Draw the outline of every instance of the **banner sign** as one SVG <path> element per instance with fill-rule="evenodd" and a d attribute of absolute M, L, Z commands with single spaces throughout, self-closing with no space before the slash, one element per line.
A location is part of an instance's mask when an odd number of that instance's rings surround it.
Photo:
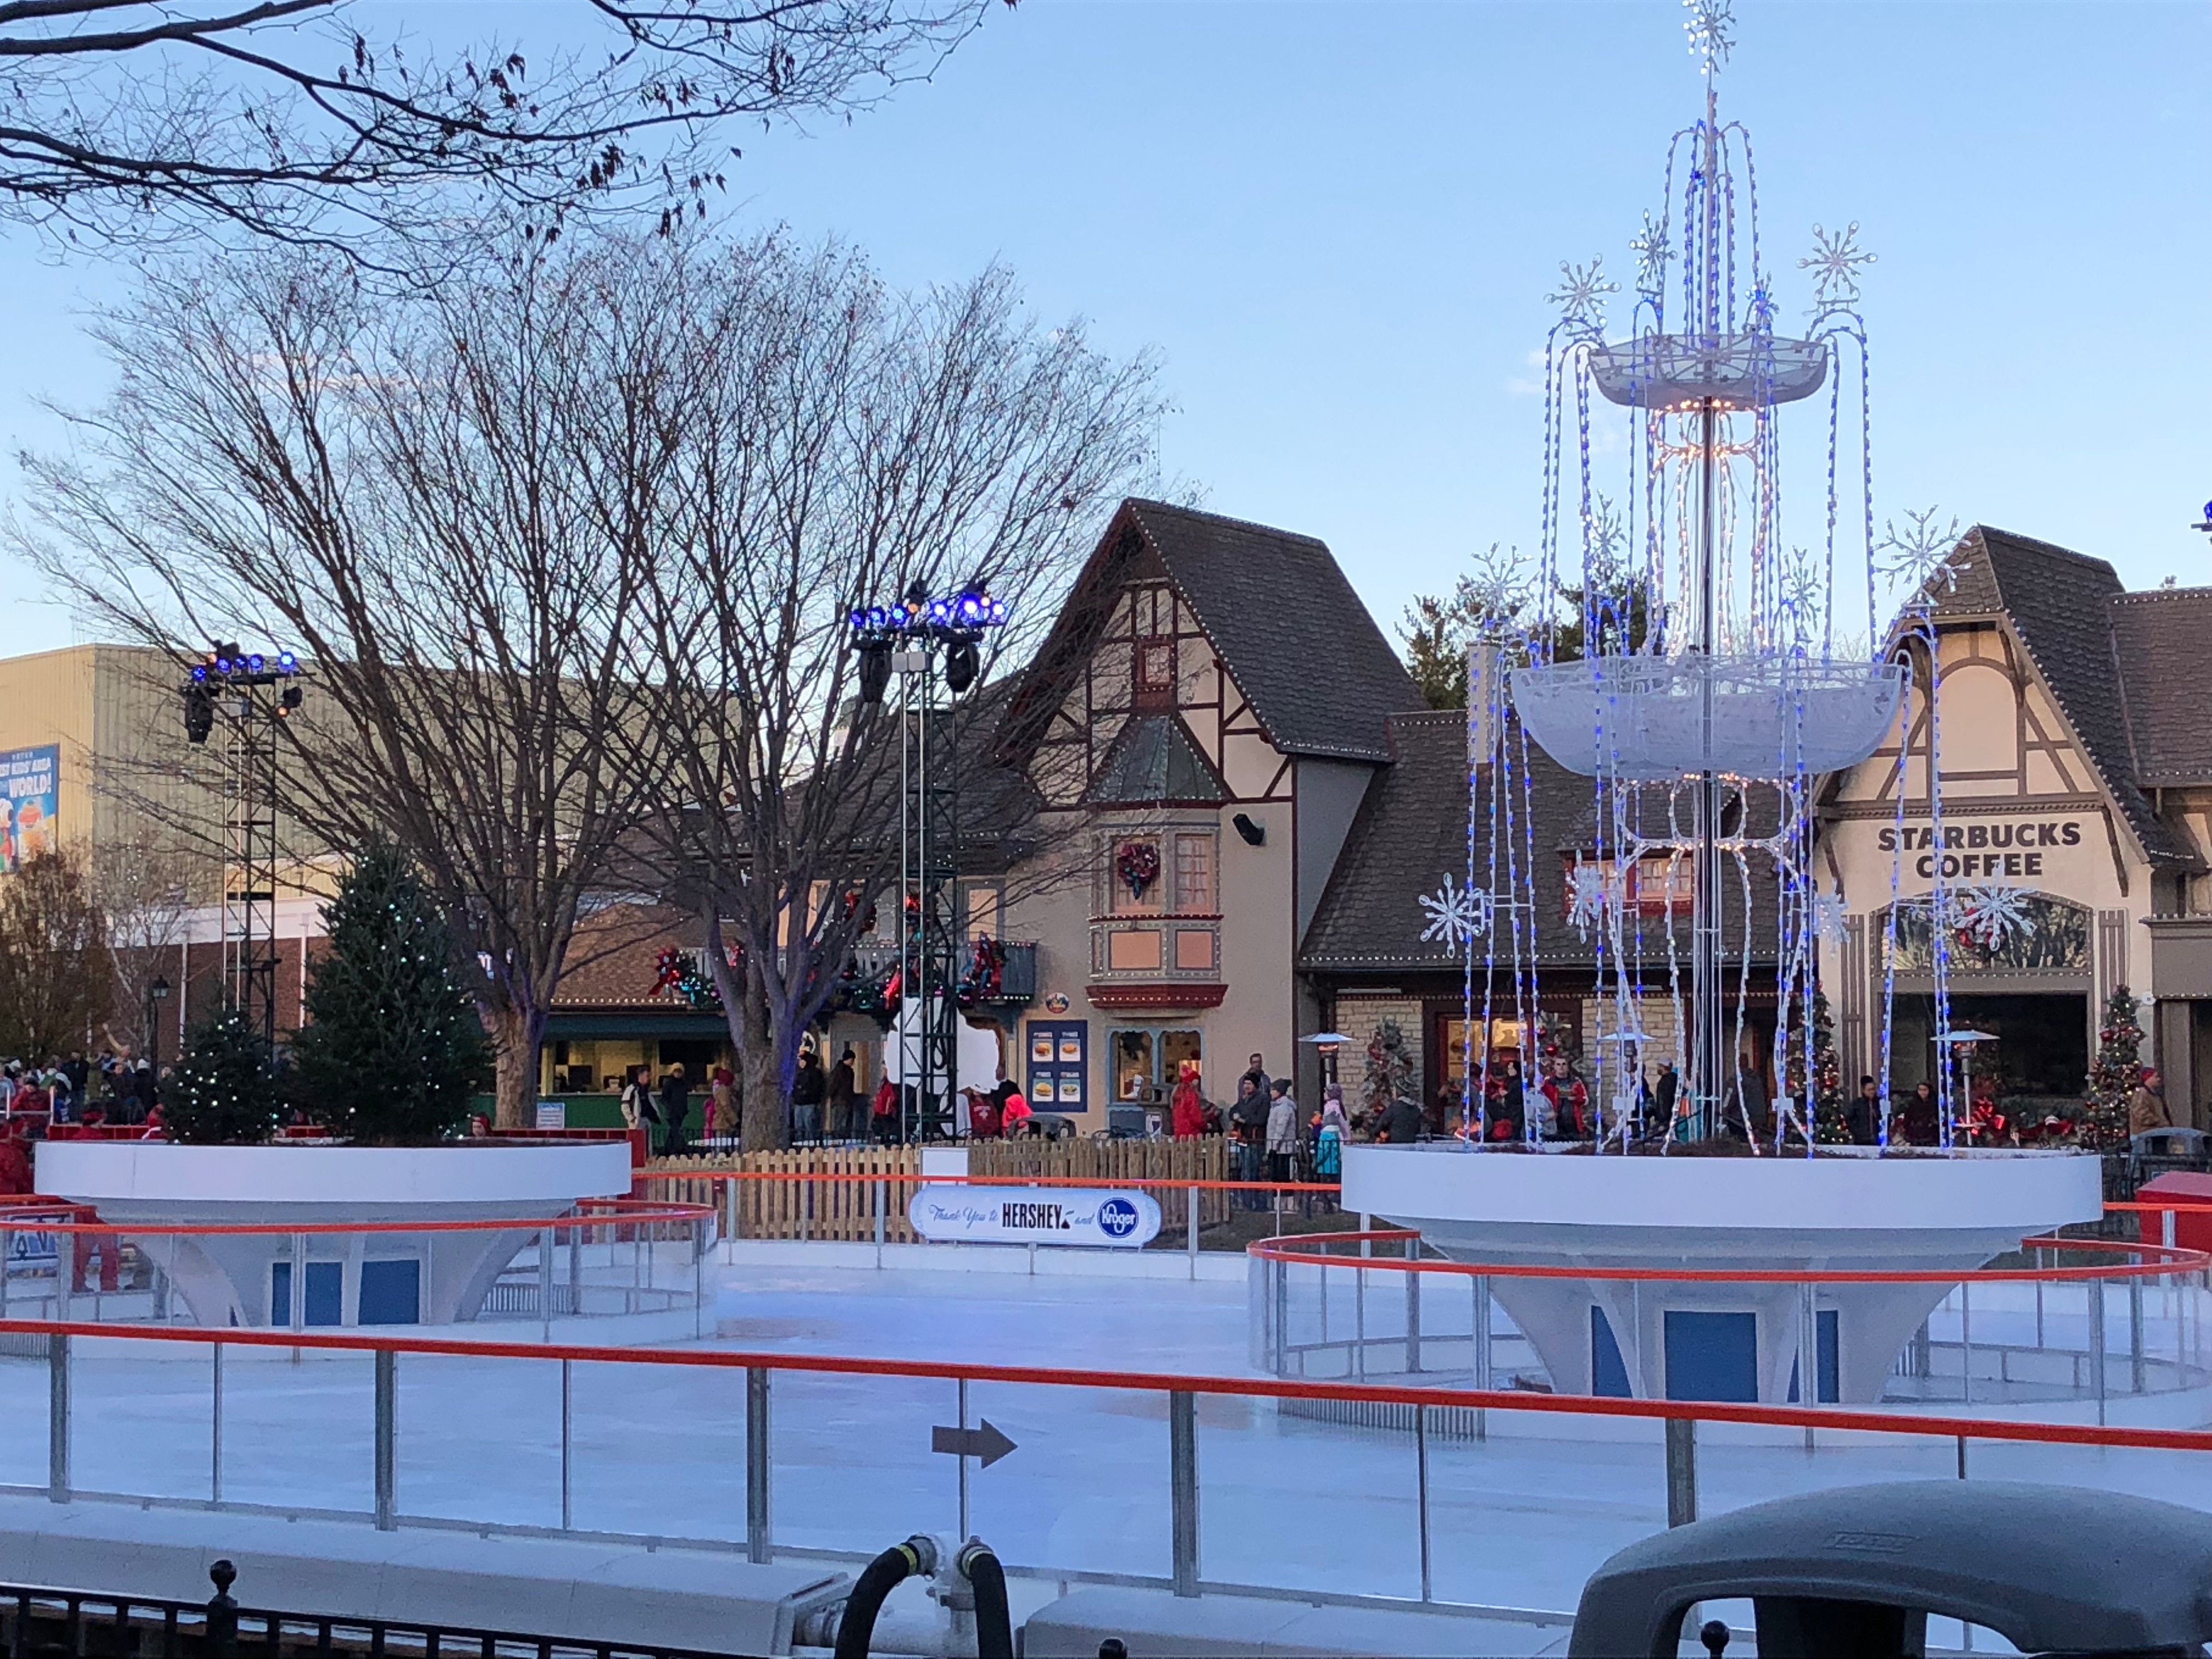
<path fill-rule="evenodd" d="M 43 1269 L 51 1272 L 58 1261 L 58 1235 L 46 1231 L 12 1231 L 9 1235 L 5 1268 L 21 1277 L 33 1274 Z"/>
<path fill-rule="evenodd" d="M 10 872 L 32 857 L 58 849 L 58 744 L 0 751 L 0 873 Z"/>
<path fill-rule="evenodd" d="M 1008 1243 L 1139 1249 L 1158 1236 L 1162 1218 L 1157 1200 L 1144 1192 L 1090 1188 L 923 1185 L 910 1201 L 908 1218 L 917 1233 L 930 1242 Z"/>

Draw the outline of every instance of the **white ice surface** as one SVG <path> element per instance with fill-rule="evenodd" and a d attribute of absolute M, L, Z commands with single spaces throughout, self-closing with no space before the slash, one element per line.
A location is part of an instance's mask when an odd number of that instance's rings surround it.
<path fill-rule="evenodd" d="M 792 1268 L 732 1269 L 717 1307 L 722 1348 L 1247 1376 L 1242 1285 Z M 1266 1402 L 1200 1397 L 1201 1572 L 1212 1581 L 1413 1597 L 1419 1589 L 1413 1446 L 1408 1436 L 1279 1418 Z M 1656 1424 L 1638 1439 L 1527 1438 L 1431 1443 L 1433 1589 L 1437 1598 L 1504 1607 L 1572 1609 L 1583 1577 L 1612 1552 L 1665 1524 L 1662 1457 Z M 1166 1401 L 1155 1395 L 980 1383 L 970 1386 L 969 1422 L 987 1416 L 1020 1447 L 989 1470 L 972 1469 L 970 1525 L 1014 1564 L 1164 1576 L 1170 1569 Z M 957 1522 L 956 1461 L 930 1451 L 930 1427 L 956 1420 L 953 1382 L 778 1373 L 774 1384 L 775 1538 L 789 1545 L 872 1552 L 917 1529 L 951 1534 Z M 735 1540 L 744 1536 L 744 1386 L 741 1374 L 676 1367 L 574 1366 L 574 1524 L 584 1528 Z M 554 1362 L 405 1357 L 400 1362 L 398 1504 L 405 1514 L 551 1527 L 559 1522 L 559 1368 Z M 226 1367 L 225 1497 L 239 1501 L 367 1510 L 371 1500 L 371 1364 L 365 1355 L 305 1361 L 234 1359 Z M 183 1358 L 100 1358 L 97 1342 L 79 1340 L 75 1373 L 74 1482 L 82 1490 L 201 1498 L 209 1492 L 209 1364 L 201 1352 Z M 1701 1443 L 1702 1504 L 1708 1513 L 1794 1491 L 1869 1480 L 1956 1475 L 1954 1443 L 1869 1445 L 1827 1432 L 1817 1449 Z M 2111 1486 L 2201 1506 L 2212 1505 L 2212 1459 L 2137 1451 L 1976 1444 L 1971 1474 Z M 42 1360 L 0 1358 L 0 1483 L 44 1486 L 48 1376 Z"/>

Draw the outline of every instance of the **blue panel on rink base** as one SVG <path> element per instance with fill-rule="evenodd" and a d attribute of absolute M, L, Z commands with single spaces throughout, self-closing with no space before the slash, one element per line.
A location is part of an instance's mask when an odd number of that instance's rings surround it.
<path fill-rule="evenodd" d="M 413 1259 L 366 1261 L 362 1264 L 358 1322 L 362 1325 L 416 1324 L 420 1322 L 420 1263 Z"/>
<path fill-rule="evenodd" d="M 1837 1309 L 1819 1310 L 1815 1315 L 1818 1403 L 1838 1403 L 1840 1399 L 1839 1355 L 1839 1316 Z M 1800 1382 L 1797 1364 L 1794 1360 L 1787 1398 L 1790 1404 L 1799 1401 Z"/>
<path fill-rule="evenodd" d="M 1757 1320 L 1753 1312 L 1717 1312 L 1674 1310 L 1664 1313 L 1666 1395 L 1669 1400 L 1749 1402 L 1757 1401 Z"/>
<path fill-rule="evenodd" d="M 343 1316 L 343 1263 L 310 1261 L 306 1264 L 303 1305 L 303 1325 L 309 1327 L 340 1325 Z M 282 1328 L 291 1324 L 292 1264 L 288 1260 L 272 1263 L 270 1325 Z"/>
<path fill-rule="evenodd" d="M 1621 1352 L 1603 1308 L 1593 1304 L 1590 1309 L 1592 1368 L 1592 1393 L 1599 1396 L 1627 1398 L 1633 1393 Z"/>

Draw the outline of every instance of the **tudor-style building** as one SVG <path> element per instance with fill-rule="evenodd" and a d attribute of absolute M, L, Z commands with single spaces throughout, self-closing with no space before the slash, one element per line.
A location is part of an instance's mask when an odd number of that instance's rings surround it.
<path fill-rule="evenodd" d="M 1008 935 L 1038 940 L 1038 1005 L 1024 1019 L 1016 1073 L 1040 1105 L 1080 1112 L 1117 1101 L 1163 1099 L 1185 1060 L 1199 1061 L 1209 1097 L 1226 1100 L 1255 1051 L 1278 1076 L 1297 1062 L 1302 1087 L 1319 1075 L 1295 1039 L 1316 1030 L 1315 1006 L 1294 971 L 1297 951 L 1374 775 L 1392 761 L 1389 717 L 1422 706 L 1410 678 L 1322 541 L 1157 501 L 1128 501 L 1116 512 L 1012 702 L 1001 729 L 1000 760 L 1025 772 L 1043 800 L 1040 855 L 1054 878 L 1030 871 L 1004 921 Z"/>
<path fill-rule="evenodd" d="M 1823 947 L 1822 974 L 1837 1010 L 1842 1060 L 1853 1074 L 1877 1067 L 1886 981 L 1894 995 L 1893 1087 L 1907 1091 L 1934 1067 L 1931 930 L 1924 902 L 1938 867 L 1954 885 L 2001 889 L 2026 926 L 1947 934 L 1952 1022 L 1998 1036 L 1975 1056 L 1977 1072 L 1994 1066 L 2014 1097 L 2079 1101 L 2105 998 L 2123 984 L 2148 1002 L 2142 1018 L 2178 1118 L 2203 1121 L 2212 1091 L 2212 589 L 2125 591 L 2110 563 L 2005 532 L 1977 526 L 1931 580 L 1938 692 L 1931 730 L 1925 650 L 1907 642 L 1915 688 L 1884 745 L 1863 764 L 1828 780 L 1821 806 L 1819 878 L 1841 900 L 1842 933 Z M 1928 807 L 1929 757 L 1939 749 L 1944 823 L 1939 848 Z M 1887 964 L 1893 899 L 1902 899 L 1893 963 Z M 1899 833 L 1899 744 L 1905 745 L 1903 831 Z"/>

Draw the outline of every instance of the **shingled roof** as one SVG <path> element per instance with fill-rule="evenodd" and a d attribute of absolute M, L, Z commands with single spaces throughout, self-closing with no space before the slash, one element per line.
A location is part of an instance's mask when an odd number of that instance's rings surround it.
<path fill-rule="evenodd" d="M 2212 783 L 2212 696 L 2205 690 L 2212 674 L 2212 588 L 2155 590 L 2116 595 L 2106 603 L 2114 651 L 2118 662 L 2136 781 L 2146 787 Z"/>
<path fill-rule="evenodd" d="M 1468 733 L 1464 710 L 1399 714 L 1389 721 L 1397 759 L 1370 782 L 1299 953 L 1301 969 L 1321 973 L 1459 969 L 1461 950 L 1443 939 L 1423 939 L 1431 918 L 1420 896 L 1463 884 L 1468 866 Z M 1535 854 L 1536 950 L 1539 964 L 1587 968 L 1595 964 L 1596 939 L 1582 939 L 1565 915 L 1566 853 L 1585 846 L 1584 821 L 1594 824 L 1595 782 L 1561 767 L 1531 742 L 1527 775 Z M 1753 959 L 1771 963 L 1774 936 L 1771 872 L 1753 871 Z M 1666 921 L 1650 916 L 1640 921 L 1647 959 L 1664 962 Z M 1474 854 L 1479 884 L 1488 870 L 1489 829 L 1486 816 L 1476 826 Z M 1741 915 L 1731 906 L 1727 933 L 1732 952 L 1740 949 Z M 1687 916 L 1675 922 L 1676 935 L 1686 950 Z"/>
<path fill-rule="evenodd" d="M 1198 748 L 1180 719 L 1173 714 L 1139 715 L 1126 722 L 1100 768 L 1085 799 L 1091 805 L 1115 807 L 1155 805 L 1218 805 L 1231 796 L 1218 772 Z"/>
<path fill-rule="evenodd" d="M 2205 732 L 2197 752 L 2212 752 L 2212 729 L 2205 726 L 2201 708 L 2167 710 L 2176 700 L 2202 702 L 2202 666 L 2179 682 L 2130 676 L 2132 688 L 2124 684 L 2121 639 L 2144 668 L 2185 641 L 2186 618 L 2161 616 L 2148 626 L 2132 607 L 2154 595 L 2128 595 L 2112 564 L 2047 543 L 1978 524 L 1944 562 L 1949 581 L 1936 580 L 1935 612 L 1938 618 L 2007 615 L 2034 666 L 2078 738 L 2148 859 L 2154 862 L 2194 863 L 2194 856 L 2157 814 L 2137 780 L 2138 734 L 2187 746 L 2192 732 Z M 2128 611 L 2128 621 L 2115 624 L 2119 611 Z"/>
<path fill-rule="evenodd" d="M 1147 556 L 1156 560 L 1190 607 L 1271 744 L 1285 754 L 1380 762 L 1389 758 L 1389 716 L 1423 707 L 1423 698 L 1324 542 L 1308 536 L 1158 501 L 1132 498 L 1123 502 L 1081 574 L 1016 702 L 1000 740 L 1008 753 L 1021 754 L 1071 690 L 1107 621 L 1108 607 L 1085 600 L 1117 587 Z"/>

